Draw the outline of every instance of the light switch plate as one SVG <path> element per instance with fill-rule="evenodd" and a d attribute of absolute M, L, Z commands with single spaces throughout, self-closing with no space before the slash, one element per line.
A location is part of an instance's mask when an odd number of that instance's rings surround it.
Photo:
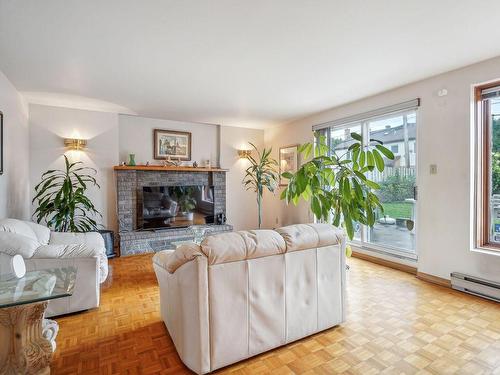
<path fill-rule="evenodd" d="M 437 165 L 435 164 L 431 164 L 430 167 L 430 174 L 437 174 Z"/>

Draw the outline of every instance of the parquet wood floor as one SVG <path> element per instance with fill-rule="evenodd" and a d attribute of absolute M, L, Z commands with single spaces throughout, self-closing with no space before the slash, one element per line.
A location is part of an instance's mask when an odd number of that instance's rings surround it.
<path fill-rule="evenodd" d="M 418 280 L 411 275 L 358 259 L 348 259 L 351 268 L 348 272 L 348 316 L 345 324 L 221 370 L 219 374 L 380 374 L 500 374 L 500 304 L 491 302 Z M 159 375 L 190 373 L 182 364 L 159 316 L 158 288 L 151 264 L 151 255 L 112 259 L 110 276 L 103 288 L 101 308 L 56 319 L 60 326 L 57 347 L 52 366 L 52 374 L 155 374 Z"/>

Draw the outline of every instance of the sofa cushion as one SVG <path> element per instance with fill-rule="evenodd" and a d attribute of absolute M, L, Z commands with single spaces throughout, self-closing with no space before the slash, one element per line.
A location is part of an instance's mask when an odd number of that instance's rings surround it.
<path fill-rule="evenodd" d="M 101 252 L 97 249 L 93 247 L 90 247 L 84 244 L 55 245 L 52 244 L 48 245 L 43 245 L 38 248 L 35 252 L 32 258 L 63 258 L 86 257 L 98 257 Z"/>
<path fill-rule="evenodd" d="M 26 236 L 11 232 L 5 231 L 0 231 L 0 251 L 7 254 L 12 256 L 18 254 L 25 258 L 31 258 L 40 244 L 37 240 Z"/>
<path fill-rule="evenodd" d="M 173 273 L 180 267 L 184 264 L 194 259 L 195 257 L 203 255 L 200 250 L 200 246 L 194 243 L 187 243 L 181 245 L 175 250 L 166 250 L 158 252 L 153 256 L 153 263 L 165 269 L 170 273 Z"/>
<path fill-rule="evenodd" d="M 51 232 L 49 244 L 54 245 L 59 245 L 82 244 L 94 248 L 105 253 L 105 247 L 104 240 L 101 234 L 96 232 L 77 233 L 71 232 Z"/>
<path fill-rule="evenodd" d="M 13 233 L 27 237 L 38 242 L 39 241 L 37 236 L 31 227 L 28 223 L 20 220 L 7 218 L 0 220 L 0 231 Z"/>
<path fill-rule="evenodd" d="M 202 252 L 207 256 L 210 265 L 225 263 L 274 255 L 284 253 L 286 249 L 285 241 L 279 234 L 272 230 L 253 230 L 251 231 L 244 231 L 224 233 L 206 237 L 201 245 Z"/>
<path fill-rule="evenodd" d="M 39 243 L 43 245 L 47 245 L 49 242 L 51 232 L 49 228 L 43 225 L 28 221 L 23 222 L 30 227 L 32 229 L 36 236 Z"/>
<path fill-rule="evenodd" d="M 344 237 L 344 232 L 340 229 L 329 224 L 317 223 L 319 224 L 297 224 L 275 229 L 282 236 L 286 243 L 287 251 L 295 251 L 338 244 L 340 244 Z"/>

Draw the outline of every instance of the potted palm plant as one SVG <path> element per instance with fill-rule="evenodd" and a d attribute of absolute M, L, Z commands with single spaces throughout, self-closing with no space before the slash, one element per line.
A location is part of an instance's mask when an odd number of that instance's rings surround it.
<path fill-rule="evenodd" d="M 112 230 L 99 229 L 99 225 L 96 220 L 102 216 L 87 195 L 87 190 L 91 187 L 101 188 L 95 178 L 97 171 L 93 168 L 85 167 L 82 162 L 70 162 L 64 154 L 65 170 L 49 170 L 43 174 L 41 182 L 35 186 L 35 196 L 31 203 L 37 203 L 37 207 L 33 215 L 38 223 L 44 223 L 54 231 L 63 232 L 83 232 L 98 231 L 103 237 L 108 258 L 114 257 L 114 235 Z"/>
<path fill-rule="evenodd" d="M 394 160 L 394 154 L 384 146 L 382 142 L 374 139 L 364 142 L 362 136 L 356 133 L 351 133 L 351 144 L 343 155 L 338 155 L 329 147 L 327 138 L 323 136 L 315 136 L 316 143 L 307 143 L 299 147 L 299 151 L 303 154 L 306 159 L 312 158 L 301 166 L 295 174 L 285 172 L 282 176 L 288 180 L 288 184 L 281 194 L 281 198 L 288 203 L 296 204 L 302 199 L 310 203 L 310 207 L 317 220 L 324 221 L 331 221 L 333 225 L 344 227 L 350 240 L 354 235 L 354 222 L 370 226 L 374 225 L 376 218 L 375 212 L 377 208 L 383 212 L 383 207 L 375 193 L 380 187 L 377 183 L 369 179 L 369 173 L 375 169 L 381 172 L 385 169 L 385 159 Z"/>
<path fill-rule="evenodd" d="M 258 227 L 261 228 L 262 222 L 262 202 L 264 190 L 267 190 L 274 193 L 278 185 L 279 178 L 279 174 L 277 171 L 278 164 L 276 160 L 271 157 L 272 148 L 268 149 L 264 148 L 261 153 L 253 143 L 249 143 L 257 154 L 256 158 L 252 157 L 250 153 L 246 157 L 250 162 L 251 165 L 246 169 L 243 183 L 246 190 L 253 190 L 256 194 L 258 210 Z"/>
<path fill-rule="evenodd" d="M 95 231 L 99 228 L 95 219 L 102 216 L 86 194 L 89 187 L 95 187 L 100 188 L 94 176 L 97 172 L 95 169 L 82 166 L 83 162 L 74 162 L 72 164 L 64 154 L 65 170 L 49 170 L 43 174 L 41 182 L 35 186 L 35 196 L 32 201 L 38 205 L 33 215 L 38 223 L 46 223 L 48 227 L 55 231 L 64 232 L 84 232 Z"/>

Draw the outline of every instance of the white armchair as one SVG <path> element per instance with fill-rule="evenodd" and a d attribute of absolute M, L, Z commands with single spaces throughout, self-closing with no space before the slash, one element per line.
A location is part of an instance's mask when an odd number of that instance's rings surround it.
<path fill-rule="evenodd" d="M 274 230 L 260 230 L 226 233 L 207 237 L 200 246 L 194 244 L 184 245 L 173 251 L 165 251 L 154 254 L 153 264 L 160 288 L 160 303 L 161 315 L 182 361 L 194 372 L 203 374 L 340 324 L 345 317 L 345 237 L 343 231 L 327 224 L 300 224 Z"/>
<path fill-rule="evenodd" d="M 68 233 L 52 232 L 46 227 L 32 222 L 13 219 L 1 219 L 0 224 L 0 251 L 9 255 L 20 254 L 25 260 L 27 271 L 73 266 L 77 269 L 77 276 L 73 296 L 50 301 L 46 313 L 47 317 L 65 314 L 85 310 L 99 306 L 100 290 L 100 284 L 105 281 L 108 273 L 108 267 L 104 241 L 101 235 L 95 232 L 85 233 Z"/>

